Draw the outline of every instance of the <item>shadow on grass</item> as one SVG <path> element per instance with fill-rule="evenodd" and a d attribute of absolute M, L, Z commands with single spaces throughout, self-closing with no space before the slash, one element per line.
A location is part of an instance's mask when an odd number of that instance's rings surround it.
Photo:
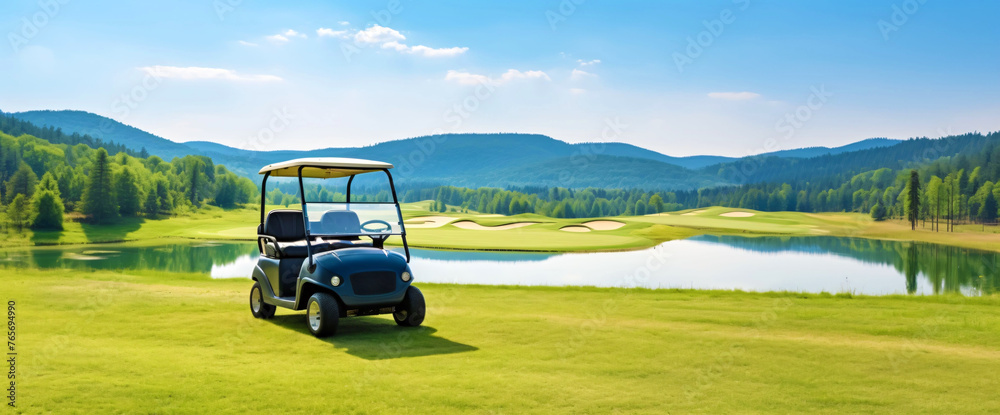
<path fill-rule="evenodd" d="M 99 225 L 95 224 L 83 223 L 81 226 L 86 238 L 88 242 L 92 243 L 113 242 L 120 242 L 125 241 L 127 234 L 139 230 L 145 219 L 140 218 L 121 218 L 116 223 Z"/>
<path fill-rule="evenodd" d="M 400 327 L 391 319 L 367 316 L 369 317 L 353 317 L 340 319 L 339 326 L 335 335 L 320 340 L 339 348 L 345 349 L 348 354 L 368 360 L 380 360 L 459 353 L 479 350 L 478 348 L 432 335 L 438 330 L 428 326 L 410 327 Z M 276 316 L 270 321 L 279 326 L 300 333 L 305 336 L 313 337 L 306 326 L 306 317 L 302 314 Z"/>

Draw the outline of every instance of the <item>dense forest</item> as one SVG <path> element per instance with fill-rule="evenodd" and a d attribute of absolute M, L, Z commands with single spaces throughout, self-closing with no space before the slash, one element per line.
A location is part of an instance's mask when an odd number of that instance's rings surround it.
<path fill-rule="evenodd" d="M 973 134 L 947 137 L 941 140 L 915 139 L 899 144 L 903 148 L 886 148 L 799 160 L 772 158 L 750 162 L 778 170 L 771 176 L 788 178 L 788 180 L 708 188 L 695 191 L 649 191 L 638 189 L 614 189 L 594 188 L 574 189 L 554 187 L 468 188 L 449 186 L 408 186 L 400 190 L 402 202 L 434 201 L 427 205 L 431 211 L 472 211 L 504 215 L 531 213 L 554 217 L 576 218 L 649 214 L 711 206 L 734 207 L 766 211 L 833 212 L 853 212 L 870 213 L 878 220 L 904 217 L 910 170 L 917 171 L 920 182 L 919 219 L 932 221 L 938 227 L 943 220 L 946 227 L 955 222 L 995 222 L 998 214 L 997 201 L 1000 196 L 1000 133 L 987 135 Z M 289 183 L 269 190 L 268 201 L 276 204 L 297 203 L 296 189 Z M 307 188 L 307 200 L 345 200 L 342 193 L 314 186 Z M 374 193 L 363 191 L 356 192 L 355 200 L 388 201 L 388 192 Z M 734 169 L 738 164 L 712 166 L 721 174 Z M 872 165 L 892 165 L 896 168 L 885 167 L 863 170 Z"/>
<path fill-rule="evenodd" d="M 943 220 L 946 231 L 954 222 L 996 222 L 1000 195 L 1000 133 L 982 134 L 974 133 L 938 139 L 912 139 L 892 146 L 803 159 L 772 157 L 752 157 L 702 168 L 698 174 L 717 177 L 721 181 L 748 183 L 680 191 L 652 191 L 639 188 L 573 188 L 538 186 L 476 189 L 412 182 L 399 186 L 401 202 L 429 201 L 427 208 L 433 211 L 470 211 L 507 215 L 530 213 L 563 218 L 642 215 L 711 206 L 734 207 L 766 211 L 835 212 L 867 212 L 878 220 L 905 216 L 909 203 L 910 172 L 917 171 L 919 186 L 919 218 L 939 227 Z M 9 224 L 16 228 L 59 229 L 65 216 L 95 223 L 110 223 L 121 217 L 154 217 L 186 212 L 206 204 L 229 208 L 258 200 L 258 186 L 250 179 L 236 175 L 206 156 L 177 157 L 169 161 L 86 135 L 64 133 L 58 129 L 43 127 L 0 114 L 0 198 Z M 297 184 L 289 180 L 277 180 L 269 186 L 265 201 L 277 205 L 299 204 Z M 388 201 L 392 198 L 385 187 L 363 182 L 355 188 L 354 201 Z M 308 201 L 344 201 L 343 190 L 331 186 L 307 185 Z"/>
<path fill-rule="evenodd" d="M 16 118 L 12 115 L 0 112 L 0 132 L 13 136 L 28 135 L 42 139 L 54 144 L 67 144 L 71 145 L 82 144 L 95 149 L 103 147 L 111 156 L 120 153 L 125 153 L 135 157 L 146 158 L 150 155 L 144 148 L 137 151 L 133 150 L 126 146 L 112 141 L 107 142 L 89 135 L 82 135 L 78 133 L 66 134 L 61 129 L 48 126 L 44 127 Z"/>
<path fill-rule="evenodd" d="M 61 229 L 66 215 L 82 221 L 105 224 L 114 222 L 121 217 L 151 217 L 166 216 L 196 209 L 206 203 L 224 207 L 233 207 L 257 199 L 257 187 L 251 180 L 238 176 L 205 156 L 188 156 L 167 162 L 156 156 L 142 157 L 122 148 L 110 155 L 104 146 L 116 147 L 88 136 L 66 135 L 57 130 L 41 129 L 26 123 L 12 131 L 29 131 L 54 138 L 55 143 L 24 133 L 16 137 L 0 132 L 0 201 L 5 207 L 8 225 L 17 230 L 29 226 L 36 229 Z M 102 145 L 96 150 L 88 144 Z"/>

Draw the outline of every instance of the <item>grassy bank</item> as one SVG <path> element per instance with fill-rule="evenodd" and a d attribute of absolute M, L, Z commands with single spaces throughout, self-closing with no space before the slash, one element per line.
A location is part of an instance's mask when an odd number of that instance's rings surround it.
<path fill-rule="evenodd" d="M 565 228 L 585 224 L 594 219 L 559 219 L 530 214 L 511 216 L 480 215 L 475 213 L 434 213 L 425 210 L 427 203 L 404 204 L 404 217 L 412 226 L 429 217 L 446 217 L 448 223 L 438 227 L 424 228 L 408 227 L 408 240 L 411 246 L 440 249 L 540 251 L 557 252 L 623 250 L 645 248 L 670 240 L 681 239 L 701 234 L 721 234 L 799 236 L 824 235 L 928 242 L 986 250 L 1000 251 L 1000 228 L 971 225 L 960 226 L 957 233 L 933 232 L 928 226 L 911 231 L 908 223 L 901 221 L 874 222 L 866 215 L 854 213 L 837 213 L 759 212 L 740 209 L 714 207 L 647 216 L 603 218 L 625 225 L 617 229 L 605 230 L 592 229 L 587 232 L 566 232 Z M 227 240 L 254 240 L 259 214 L 256 208 L 228 210 L 206 207 L 195 213 L 159 220 L 130 219 L 118 224 L 98 226 L 67 221 L 64 231 L 25 231 L 10 234 L 0 245 L 9 246 L 96 243 L 173 238 Z M 459 228 L 456 224 L 465 221 L 487 228 L 523 222 L 533 223 L 529 226 L 503 230 L 475 230 Z M 395 237 L 389 243 L 400 242 Z"/>
<path fill-rule="evenodd" d="M 1000 298 L 866 297 L 699 291 L 421 285 L 430 308 L 424 329 L 400 329 L 387 317 L 346 318 L 337 337 L 320 341 L 307 333 L 303 314 L 283 312 L 273 321 L 252 320 L 246 304 L 248 280 L 211 280 L 199 275 L 153 273 L 134 275 L 100 272 L 72 275 L 61 272 L 4 271 L 5 295 L 17 301 L 19 362 L 18 393 L 19 412 L 138 413 L 302 412 L 439 413 L 466 412 L 514 413 L 705 412 L 878 412 L 996 413 L 1000 407 L 995 395 L 1000 367 Z"/>

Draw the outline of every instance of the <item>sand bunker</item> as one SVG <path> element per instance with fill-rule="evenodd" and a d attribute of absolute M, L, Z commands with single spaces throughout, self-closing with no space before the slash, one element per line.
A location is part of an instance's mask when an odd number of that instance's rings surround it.
<path fill-rule="evenodd" d="M 105 259 L 104 257 L 91 255 L 86 255 L 78 253 L 66 252 L 62 256 L 63 258 L 73 260 L 89 261 L 94 260 L 100 260 Z"/>
<path fill-rule="evenodd" d="M 590 232 L 591 230 L 592 229 L 585 226 L 575 225 L 571 225 L 560 228 L 561 231 L 574 232 L 580 232 L 578 233 L 586 232 Z"/>
<path fill-rule="evenodd" d="M 407 228 L 435 228 L 443 226 L 457 219 L 457 218 L 441 216 L 425 216 L 421 217 L 417 217 L 406 220 L 404 223 Z"/>
<path fill-rule="evenodd" d="M 692 211 L 681 215 L 686 216 L 697 215 L 705 212 L 708 210 L 696 210 L 698 211 Z"/>
<path fill-rule="evenodd" d="M 721 214 L 718 216 L 729 217 L 740 217 L 738 218 L 747 217 L 751 217 L 755 216 L 755 213 L 745 212 L 728 212 L 726 213 Z"/>
<path fill-rule="evenodd" d="M 594 230 L 602 231 L 609 230 L 613 230 L 618 229 L 626 225 L 624 223 L 616 221 L 604 220 L 596 220 L 583 223 L 583 225 Z"/>
<path fill-rule="evenodd" d="M 474 222 L 466 220 L 455 222 L 452 225 L 462 229 L 475 230 L 488 230 L 492 231 L 497 230 L 505 230 L 518 228 L 532 225 L 538 222 L 519 222 L 495 226 L 484 226 Z"/>

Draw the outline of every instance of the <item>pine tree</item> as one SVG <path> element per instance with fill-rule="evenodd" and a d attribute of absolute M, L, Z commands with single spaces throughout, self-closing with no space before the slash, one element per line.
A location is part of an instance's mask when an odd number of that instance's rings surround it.
<path fill-rule="evenodd" d="M 979 210 L 978 215 L 980 219 L 983 223 L 993 223 L 997 220 L 998 214 L 998 202 L 992 191 L 987 191 L 985 197 L 984 201 Z"/>
<path fill-rule="evenodd" d="M 154 189 L 148 192 L 145 200 L 143 204 L 143 210 L 144 216 L 148 218 L 152 218 L 156 217 L 160 209 L 159 199 Z"/>
<path fill-rule="evenodd" d="M 909 182 L 907 186 L 908 195 L 906 208 L 907 210 L 907 217 L 911 224 L 911 230 L 915 230 L 916 224 L 919 217 L 920 193 L 920 187 L 919 176 L 916 170 L 911 170 Z"/>
<path fill-rule="evenodd" d="M 31 168 L 22 161 L 16 172 L 11 177 L 6 184 L 6 197 L 8 201 L 12 200 L 17 194 L 23 194 L 26 198 L 30 198 L 33 194 L 38 180 L 37 176 Z"/>
<path fill-rule="evenodd" d="M 141 198 L 135 177 L 130 168 L 125 167 L 119 175 L 117 175 L 115 182 L 115 187 L 117 198 L 119 205 L 119 212 L 122 216 L 133 217 L 137 215 L 141 209 Z"/>
<path fill-rule="evenodd" d="M 193 207 L 197 208 L 200 203 L 199 193 L 201 189 L 202 183 L 201 176 L 204 163 L 197 159 L 193 159 L 189 164 L 188 169 L 189 169 L 188 182 L 188 199 Z"/>
<path fill-rule="evenodd" d="M 871 217 L 876 221 L 883 221 L 887 218 L 887 213 L 885 207 L 880 203 L 876 203 L 872 208 L 870 212 Z"/>
<path fill-rule="evenodd" d="M 97 156 L 89 174 L 82 200 L 82 209 L 83 213 L 90 216 L 95 223 L 108 223 L 114 220 L 118 214 L 118 205 L 113 189 L 112 175 L 106 150 L 100 148 L 97 152 Z"/>
<path fill-rule="evenodd" d="M 171 196 L 166 178 L 158 175 L 156 179 L 156 185 L 155 189 L 159 212 L 169 214 L 173 212 L 174 202 Z"/>
<path fill-rule="evenodd" d="M 25 225 L 31 221 L 31 213 L 29 205 L 29 199 L 23 194 L 17 194 L 13 199 L 7 209 L 7 218 L 9 223 L 20 231 Z"/>
<path fill-rule="evenodd" d="M 63 229 L 63 217 L 65 209 L 61 199 L 58 184 L 51 172 L 47 172 L 43 176 L 42 180 L 38 184 L 32 202 L 33 210 L 36 214 L 32 222 L 33 229 L 46 229 L 59 230 Z"/>

